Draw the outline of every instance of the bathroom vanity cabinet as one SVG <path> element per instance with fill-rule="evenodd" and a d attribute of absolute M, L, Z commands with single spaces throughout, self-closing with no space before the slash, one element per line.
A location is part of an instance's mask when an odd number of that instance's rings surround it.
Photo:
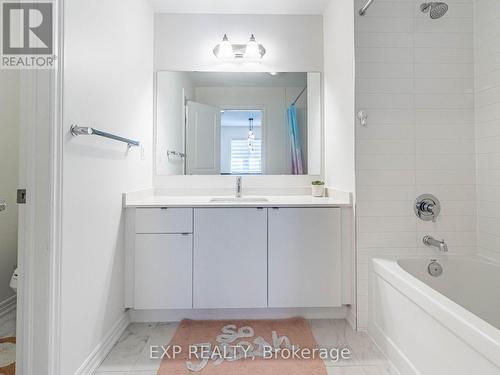
<path fill-rule="evenodd" d="M 138 310 L 173 309 L 190 309 L 328 307 L 341 306 L 341 209 L 329 207 L 245 207 L 142 208 L 126 208 L 126 307 Z"/>

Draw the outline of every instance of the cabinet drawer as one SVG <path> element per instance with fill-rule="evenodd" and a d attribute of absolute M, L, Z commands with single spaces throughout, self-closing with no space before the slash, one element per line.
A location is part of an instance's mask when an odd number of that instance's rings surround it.
<path fill-rule="evenodd" d="M 149 208 L 145 209 L 137 209 L 135 217 L 135 230 L 137 234 L 171 233 L 192 233 L 192 209 L 188 208 L 169 208 L 165 209 L 159 208 Z"/>

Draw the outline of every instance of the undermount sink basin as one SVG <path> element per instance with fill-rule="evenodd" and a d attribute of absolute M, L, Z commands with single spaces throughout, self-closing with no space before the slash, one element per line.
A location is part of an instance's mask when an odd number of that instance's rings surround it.
<path fill-rule="evenodd" d="M 268 199 L 263 197 L 243 197 L 239 198 L 235 197 L 222 197 L 218 198 L 214 198 L 210 199 L 210 202 L 219 203 L 231 203 L 238 202 L 247 203 L 251 203 L 256 202 L 254 203 L 263 202 L 268 202 Z"/>

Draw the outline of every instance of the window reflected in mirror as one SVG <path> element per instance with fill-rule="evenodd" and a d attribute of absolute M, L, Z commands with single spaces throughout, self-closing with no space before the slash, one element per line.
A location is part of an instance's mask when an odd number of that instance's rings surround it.
<path fill-rule="evenodd" d="M 263 115 L 261 110 L 232 109 L 222 111 L 221 120 L 221 174 L 226 175 L 257 175 L 262 174 L 262 123 Z"/>

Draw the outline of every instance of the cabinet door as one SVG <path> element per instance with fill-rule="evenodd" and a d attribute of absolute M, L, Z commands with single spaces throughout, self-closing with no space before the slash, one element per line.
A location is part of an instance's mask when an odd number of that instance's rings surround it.
<path fill-rule="evenodd" d="M 192 234 L 137 234 L 135 250 L 135 273 L 134 304 L 136 309 L 179 309 L 192 308 Z"/>
<path fill-rule="evenodd" d="M 208 209 L 194 209 L 194 294 L 193 299 L 195 308 L 261 308 L 267 306 L 267 213 L 265 209 L 249 208 L 210 208 Z"/>
<path fill-rule="evenodd" d="M 269 307 L 332 307 L 341 305 L 341 232 L 340 209 L 328 208 L 280 208 L 278 209 L 269 209 L 269 286 Z"/>

